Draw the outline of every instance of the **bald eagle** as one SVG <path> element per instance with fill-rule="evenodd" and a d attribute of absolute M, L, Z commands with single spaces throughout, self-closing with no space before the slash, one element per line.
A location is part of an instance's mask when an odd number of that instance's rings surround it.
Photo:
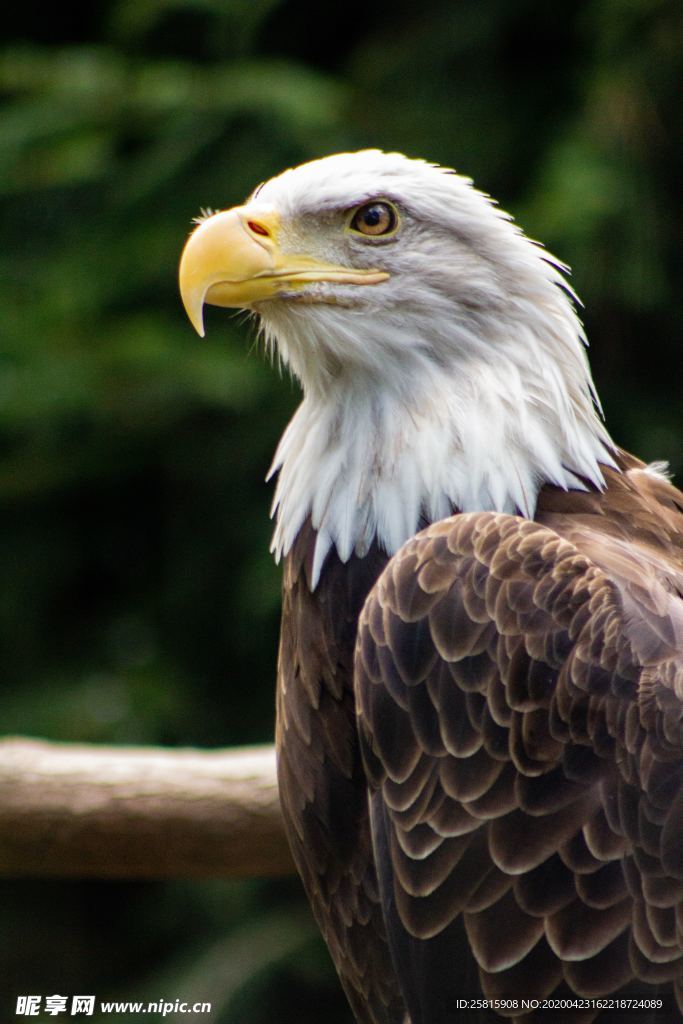
<path fill-rule="evenodd" d="M 291 169 L 258 187 L 244 205 L 203 218 L 186 243 L 179 269 L 186 313 L 201 335 L 204 303 L 254 311 L 264 339 L 301 383 L 304 398 L 280 441 L 270 474 L 277 474 L 273 551 L 285 564 L 277 692 L 277 747 L 281 801 L 294 859 L 357 1021 L 363 1024 L 451 1024 L 479 991 L 503 1017 L 530 1020 L 536 1001 L 584 998 L 574 1021 L 595 1019 L 599 998 L 629 986 L 647 997 L 662 983 L 683 1007 L 683 501 L 660 465 L 648 466 L 615 446 L 604 426 L 585 354 L 585 338 L 561 264 L 522 233 L 471 181 L 431 163 L 373 150 L 332 156 Z"/>

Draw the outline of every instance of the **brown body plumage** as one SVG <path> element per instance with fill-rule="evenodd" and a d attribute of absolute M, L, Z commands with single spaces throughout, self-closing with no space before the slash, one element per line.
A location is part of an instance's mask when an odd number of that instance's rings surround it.
<path fill-rule="evenodd" d="M 541 490 L 535 522 L 489 512 L 460 515 L 431 526 L 398 552 L 372 592 L 360 620 L 355 681 L 361 744 L 356 725 L 352 656 L 358 611 L 387 559 L 376 551 L 346 567 L 330 556 L 314 593 L 308 583 L 313 533 L 307 524 L 286 562 L 278 689 L 278 742 L 282 796 L 290 838 L 307 893 L 359 1022 L 402 1024 L 404 1012 L 379 906 L 379 884 L 385 888 L 394 951 L 414 1024 L 450 1020 L 449 1001 L 473 992 L 476 974 L 487 997 L 544 997 L 554 992 L 593 996 L 611 993 L 635 979 L 647 986 L 683 977 L 683 849 L 681 695 L 683 681 L 683 495 L 630 456 L 622 455 L 622 474 L 609 470 L 604 492 Z M 378 837 L 388 853 L 377 880 L 366 808 L 362 745 Z M 469 945 L 478 969 L 443 970 Z"/>

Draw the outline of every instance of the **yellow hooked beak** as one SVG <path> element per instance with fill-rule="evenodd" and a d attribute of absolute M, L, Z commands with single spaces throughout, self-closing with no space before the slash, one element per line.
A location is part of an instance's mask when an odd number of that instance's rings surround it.
<path fill-rule="evenodd" d="M 215 214 L 199 224 L 189 238 L 182 253 L 179 270 L 180 293 L 187 315 L 200 336 L 204 336 L 203 307 L 205 303 L 218 306 L 244 308 L 257 302 L 272 299 L 312 282 L 331 282 L 362 285 L 378 284 L 390 277 L 386 272 L 327 264 L 309 256 L 281 253 L 277 241 L 280 226 L 278 213 L 270 207 L 249 204 Z"/>

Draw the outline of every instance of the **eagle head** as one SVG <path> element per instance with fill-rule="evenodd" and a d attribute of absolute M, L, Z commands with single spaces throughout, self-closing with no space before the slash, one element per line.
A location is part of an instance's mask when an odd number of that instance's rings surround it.
<path fill-rule="evenodd" d="M 202 219 L 187 242 L 180 263 L 180 289 L 188 317 L 202 335 L 204 304 L 247 309 L 257 314 L 263 336 L 301 382 L 305 398 L 282 438 L 272 469 L 280 472 L 275 500 L 277 523 L 274 545 L 277 556 L 287 552 L 307 515 L 318 532 L 317 569 L 333 543 L 342 559 L 364 552 L 375 539 L 391 554 L 424 521 L 432 521 L 456 511 L 491 509 L 533 515 L 538 488 L 548 481 L 564 487 L 602 486 L 601 464 L 613 464 L 611 442 L 601 422 L 585 353 L 585 340 L 560 263 L 522 233 L 489 197 L 453 171 L 396 153 L 371 150 L 330 156 L 286 171 L 258 187 L 243 205 Z"/>

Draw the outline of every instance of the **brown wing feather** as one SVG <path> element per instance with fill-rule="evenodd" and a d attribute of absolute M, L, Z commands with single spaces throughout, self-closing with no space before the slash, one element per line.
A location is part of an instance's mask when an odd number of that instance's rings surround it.
<path fill-rule="evenodd" d="M 484 993 L 540 997 L 554 991 L 601 996 L 629 983 L 673 982 L 683 988 L 683 599 L 683 495 L 624 454 L 621 474 L 610 471 L 604 494 L 542 491 L 537 523 L 490 513 L 463 514 L 428 528 L 393 557 L 368 600 L 359 625 L 355 674 L 362 745 L 372 793 L 372 817 L 385 915 L 413 1024 L 451 1022 L 457 997 L 456 928 L 463 922 Z"/>
<path fill-rule="evenodd" d="M 310 567 L 315 534 L 307 523 L 285 563 L 278 677 L 276 734 L 280 796 L 290 844 L 310 902 L 358 1022 L 362 1024 L 402 1024 L 406 1012 L 389 956 L 372 854 L 365 781 L 359 754 L 352 683 L 352 659 L 357 620 L 364 598 L 387 559 L 377 552 L 343 566 L 333 554 L 328 558 L 320 583 L 313 594 L 310 588 Z"/>

